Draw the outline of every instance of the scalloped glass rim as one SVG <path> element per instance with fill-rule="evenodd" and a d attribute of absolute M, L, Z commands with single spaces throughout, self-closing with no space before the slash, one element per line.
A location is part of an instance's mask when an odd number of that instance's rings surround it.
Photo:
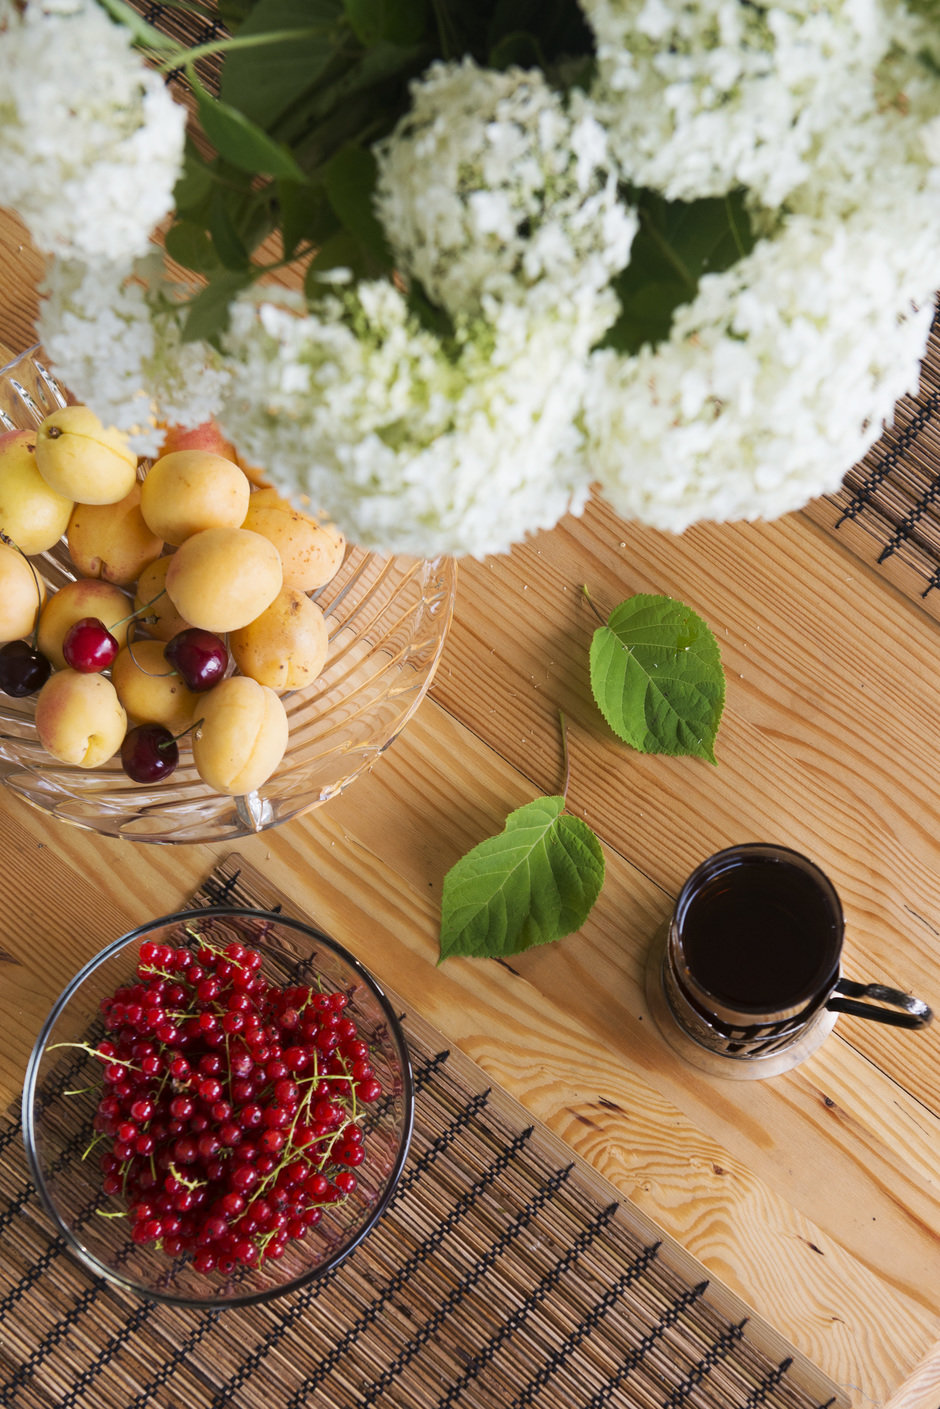
<path fill-rule="evenodd" d="M 279 914 L 234 906 L 214 906 L 181 911 L 147 922 L 109 944 L 80 969 L 53 1005 L 29 1057 L 22 1100 L 23 1137 L 29 1168 L 45 1208 L 64 1237 L 70 1252 L 91 1271 L 124 1291 L 172 1304 L 209 1309 L 258 1304 L 295 1290 L 337 1268 L 372 1229 L 392 1200 L 407 1158 L 413 1130 L 415 1087 L 409 1052 L 399 1018 L 381 985 L 350 951 L 312 924 Z M 331 984 L 353 992 L 349 1009 L 370 1041 L 390 1098 L 377 1104 L 370 1139 L 371 1167 L 379 1179 L 357 1201 L 338 1206 L 338 1225 L 329 1241 L 292 1244 L 286 1258 L 268 1264 L 265 1285 L 256 1285 L 261 1272 L 252 1272 L 249 1290 L 240 1290 L 247 1280 L 219 1286 L 184 1263 L 165 1280 L 169 1263 L 160 1253 L 136 1247 L 121 1236 L 120 1221 L 109 1218 L 80 1235 L 81 1215 L 94 1200 L 94 1176 L 67 1157 L 73 1143 L 83 1141 L 82 1120 L 92 1118 L 94 1101 L 79 1110 L 63 1108 L 59 1079 L 50 1068 L 50 1037 L 68 1036 L 71 1042 L 88 1035 L 97 1014 L 97 1000 L 127 976 L 126 951 L 148 939 L 173 942 L 172 932 L 188 922 L 211 920 L 271 928 L 264 936 L 242 936 L 265 953 L 265 973 L 272 978 L 271 964 L 287 969 L 276 976 L 281 981 L 310 981 L 309 975 L 296 975 L 297 966 L 314 966 Z M 44 1114 L 53 1104 L 64 1125 L 44 1123 Z M 99 1066 L 90 1055 L 84 1063 Z"/>
<path fill-rule="evenodd" d="M 236 799 L 215 794 L 200 780 L 184 745 L 178 770 L 163 783 L 147 787 L 131 782 L 115 758 L 95 771 L 57 763 L 40 746 L 33 723 L 34 699 L 18 700 L 0 695 L 0 778 L 10 790 L 45 813 L 91 831 L 138 841 L 191 843 L 230 840 L 267 829 L 306 812 L 342 792 L 391 745 L 424 698 L 436 670 L 451 622 L 456 588 L 456 563 L 447 557 L 428 561 L 383 556 L 351 546 L 339 574 L 314 596 L 326 615 L 331 649 L 322 675 L 310 688 L 283 696 L 290 723 L 288 753 L 270 780 L 257 792 Z M 32 429 L 55 407 L 66 403 L 66 394 L 37 357 L 36 346 L 0 368 L 0 429 Z M 63 543 L 32 560 L 52 590 L 74 576 Z"/>

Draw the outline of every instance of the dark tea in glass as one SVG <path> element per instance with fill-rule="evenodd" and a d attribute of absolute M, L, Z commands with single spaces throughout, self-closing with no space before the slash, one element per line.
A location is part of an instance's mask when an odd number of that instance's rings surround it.
<path fill-rule="evenodd" d="M 839 895 L 825 874 L 809 859 L 786 847 L 753 842 L 725 849 L 702 862 L 684 883 L 667 927 L 651 951 L 647 972 L 647 993 L 653 1015 L 667 1039 L 689 1060 L 716 1074 L 748 1078 L 786 1071 L 821 1045 L 841 1012 L 907 1028 L 924 1027 L 932 1017 L 930 1007 L 908 994 L 881 984 L 860 984 L 839 976 L 845 924 Z"/>

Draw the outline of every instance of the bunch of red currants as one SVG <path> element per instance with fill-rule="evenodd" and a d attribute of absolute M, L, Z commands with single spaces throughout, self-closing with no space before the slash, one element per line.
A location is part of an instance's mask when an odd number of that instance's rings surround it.
<path fill-rule="evenodd" d="M 225 1274 L 281 1257 L 290 1241 L 301 1238 L 321 1220 L 323 1209 L 346 1199 L 357 1187 L 356 1169 L 365 1157 L 363 1114 L 383 1091 L 370 1063 L 370 1050 L 347 1011 L 347 994 L 304 986 L 276 987 L 261 974 L 262 954 L 233 938 L 222 946 L 194 933 L 192 948 L 148 942 L 141 944 L 136 980 L 101 1003 L 107 1036 L 92 1051 L 104 1063 L 102 1092 L 94 1121 L 95 1130 L 110 1146 L 100 1158 L 104 1191 L 126 1201 L 133 1242 L 157 1244 L 169 1257 L 189 1256 L 198 1272 Z"/>

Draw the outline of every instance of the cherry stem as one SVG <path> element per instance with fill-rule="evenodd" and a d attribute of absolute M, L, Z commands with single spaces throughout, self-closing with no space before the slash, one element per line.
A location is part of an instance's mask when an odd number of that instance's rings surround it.
<path fill-rule="evenodd" d="M 145 611 L 164 595 L 166 589 L 164 588 L 148 601 L 142 604 L 131 613 L 113 623 L 112 629 L 125 623 L 140 618 L 140 614 Z"/>
<path fill-rule="evenodd" d="M 171 745 L 176 743 L 183 738 L 197 726 L 196 724 L 190 724 L 178 734 L 166 740 L 159 742 L 156 746 L 158 750 L 168 749 Z M 201 719 L 198 723 L 203 723 Z"/>
<path fill-rule="evenodd" d="M 179 673 L 174 667 L 164 672 L 149 671 L 142 666 L 134 653 L 133 631 L 139 620 L 148 620 L 147 618 L 139 618 L 138 613 L 143 611 L 162 595 L 163 591 L 150 601 L 143 604 L 137 611 L 124 619 L 133 623 L 127 635 L 126 647 L 135 666 L 140 672 L 152 678 L 168 678 Z M 121 625 L 120 621 L 114 625 Z M 156 620 L 156 618 L 150 618 L 149 620 Z"/>

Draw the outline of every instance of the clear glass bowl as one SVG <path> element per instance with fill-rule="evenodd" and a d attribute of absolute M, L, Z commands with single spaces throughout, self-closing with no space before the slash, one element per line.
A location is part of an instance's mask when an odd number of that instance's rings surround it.
<path fill-rule="evenodd" d="M 23 1128 L 29 1167 L 43 1202 L 70 1249 L 89 1270 L 129 1292 L 166 1302 L 203 1307 L 244 1305 L 264 1301 L 293 1290 L 334 1268 L 354 1249 L 386 1209 L 405 1163 L 413 1124 L 414 1085 L 407 1049 L 398 1018 L 381 988 L 354 956 L 312 926 L 264 911 L 215 907 L 182 912 L 150 922 L 107 947 L 78 973 L 55 1004 L 37 1040 L 28 1065 L 23 1096 Z M 344 1202 L 330 1205 L 302 1240 L 288 1241 L 285 1256 L 231 1274 L 199 1274 L 185 1256 L 174 1260 L 153 1245 L 133 1242 L 120 1197 L 103 1194 L 98 1145 L 94 1146 L 93 1120 L 102 1086 L 102 1061 L 70 1043 L 97 1044 L 104 1032 L 98 1004 L 134 977 L 140 945 L 147 940 L 194 948 L 189 927 L 223 944 L 233 937 L 263 953 L 262 975 L 278 986 L 308 985 L 343 990 L 360 1035 L 370 1046 L 370 1060 L 383 1094 L 363 1111 L 365 1158 L 357 1170 L 358 1187 Z"/>
<path fill-rule="evenodd" d="M 215 794 L 199 779 L 184 741 L 178 768 L 167 780 L 152 786 L 135 785 L 122 771 L 118 757 L 93 771 L 59 763 L 41 748 L 33 722 L 35 698 L 16 699 L 0 694 L 0 776 L 7 787 L 46 813 L 99 833 L 150 842 L 202 842 L 232 839 L 275 826 L 332 798 L 372 764 L 396 738 L 427 692 L 441 655 L 452 616 L 457 570 L 452 559 L 388 558 L 350 546 L 337 577 L 313 596 L 326 615 L 330 650 L 323 673 L 313 685 L 283 697 L 290 725 L 289 748 L 279 768 L 259 791 L 236 799 Z M 66 396 L 32 350 L 0 369 L 0 429 L 33 429 L 51 410 L 66 403 Z M 63 542 L 32 560 L 51 592 L 75 576 Z"/>

